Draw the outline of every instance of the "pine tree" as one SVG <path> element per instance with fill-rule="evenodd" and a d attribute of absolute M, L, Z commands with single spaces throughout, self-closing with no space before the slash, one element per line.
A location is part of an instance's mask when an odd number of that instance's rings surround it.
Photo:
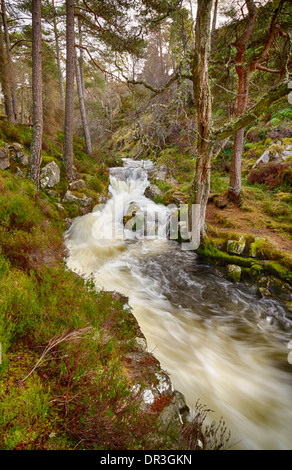
<path fill-rule="evenodd" d="M 32 85 L 33 107 L 33 122 L 30 159 L 29 164 L 29 178 L 35 181 L 38 192 L 39 191 L 40 181 L 40 170 L 42 145 L 43 127 L 43 116 L 42 93 L 42 42 L 41 19 L 41 0 L 32 0 Z"/>

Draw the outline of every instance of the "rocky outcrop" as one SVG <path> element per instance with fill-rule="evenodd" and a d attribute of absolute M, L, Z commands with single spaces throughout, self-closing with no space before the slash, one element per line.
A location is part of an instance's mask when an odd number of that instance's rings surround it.
<path fill-rule="evenodd" d="M 290 266 L 288 259 L 284 260 L 282 251 L 278 252 L 266 239 L 257 237 L 238 235 L 229 240 L 218 239 L 218 245 L 216 242 L 216 237 L 212 240 L 206 239 L 196 251 L 200 258 L 209 264 L 213 265 L 219 273 L 223 274 L 230 280 L 236 283 L 241 281 L 249 285 L 258 286 L 258 292 L 260 296 L 265 296 L 276 297 L 284 301 L 290 310 L 292 299 L 292 276 Z M 227 253 L 227 246 L 232 247 L 232 252 Z M 241 251 L 241 253 L 236 253 L 236 251 Z"/>

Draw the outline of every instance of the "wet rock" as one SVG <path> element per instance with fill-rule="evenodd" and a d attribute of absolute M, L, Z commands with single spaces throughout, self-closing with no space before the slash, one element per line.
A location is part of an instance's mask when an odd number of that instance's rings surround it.
<path fill-rule="evenodd" d="M 242 253 L 244 250 L 246 242 L 244 237 L 240 237 L 239 240 L 228 240 L 227 243 L 227 252 L 233 254 L 242 254 Z"/>
<path fill-rule="evenodd" d="M 174 391 L 173 397 L 171 400 L 169 405 L 164 408 L 160 414 L 159 419 L 160 430 L 161 429 L 166 431 L 171 426 L 175 424 L 182 425 L 182 418 L 187 419 L 189 418 L 190 410 L 186 404 L 184 396 L 178 391 Z"/>
<path fill-rule="evenodd" d="M 163 196 L 163 192 L 158 188 L 159 187 L 153 184 L 150 184 L 145 190 L 145 196 L 152 200 L 157 196 Z"/>
<path fill-rule="evenodd" d="M 10 164 L 9 156 L 6 152 L 1 149 L 0 150 L 0 169 L 4 170 L 8 168 L 9 168 Z"/>
<path fill-rule="evenodd" d="M 43 189 L 48 188 L 50 188 L 56 185 L 60 182 L 60 169 L 56 162 L 54 161 L 53 161 L 49 163 L 42 169 L 40 177 L 40 182 L 41 186 Z"/>
<path fill-rule="evenodd" d="M 99 199 L 99 204 L 106 204 L 108 200 L 108 199 L 105 195 L 101 194 L 97 197 L 99 198 L 98 201 Z"/>
<path fill-rule="evenodd" d="M 236 265 L 227 265 L 226 268 L 227 278 L 232 281 L 236 283 L 237 283 L 240 281 L 241 275 L 241 267 Z"/>
<path fill-rule="evenodd" d="M 125 225 L 135 217 L 137 213 L 141 210 L 140 206 L 134 203 L 131 203 L 127 210 L 127 211 L 123 218 L 123 224 Z M 134 223 L 134 220 L 133 221 Z"/>
<path fill-rule="evenodd" d="M 136 337 L 135 339 L 135 343 L 138 348 L 139 349 L 140 349 L 145 352 L 147 351 L 147 343 L 145 338 L 141 337 Z"/>
<path fill-rule="evenodd" d="M 73 191 L 78 191 L 80 189 L 86 188 L 86 184 L 84 180 L 80 179 L 75 181 L 74 181 L 69 184 L 70 189 Z"/>
<path fill-rule="evenodd" d="M 68 230 L 72 224 L 72 219 L 70 218 L 65 218 L 64 221 L 65 229 Z"/>

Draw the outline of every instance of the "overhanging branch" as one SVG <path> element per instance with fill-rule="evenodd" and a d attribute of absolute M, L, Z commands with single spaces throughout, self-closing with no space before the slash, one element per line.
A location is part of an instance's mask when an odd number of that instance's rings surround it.
<path fill-rule="evenodd" d="M 212 138 L 215 140 L 221 140 L 226 138 L 230 136 L 239 130 L 251 123 L 263 113 L 273 102 L 278 100 L 286 95 L 292 90 L 288 88 L 288 80 L 277 85 L 270 90 L 251 107 L 244 114 L 234 121 L 229 123 L 217 130 L 212 130 Z"/>

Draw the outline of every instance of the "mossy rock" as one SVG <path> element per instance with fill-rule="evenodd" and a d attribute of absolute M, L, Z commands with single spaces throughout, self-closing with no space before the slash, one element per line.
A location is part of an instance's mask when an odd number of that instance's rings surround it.
<path fill-rule="evenodd" d="M 244 237 L 243 236 L 236 240 L 228 240 L 227 243 L 227 252 L 233 254 L 242 254 L 245 248 L 246 242 Z"/>
<path fill-rule="evenodd" d="M 266 243 L 266 239 L 264 238 L 255 237 L 254 242 L 252 242 L 249 246 L 249 256 L 251 256 L 253 258 L 262 258 L 263 256 L 263 248 Z"/>
<path fill-rule="evenodd" d="M 227 278 L 232 281 L 236 283 L 237 283 L 240 281 L 241 277 L 241 267 L 236 265 L 231 264 L 226 266 L 226 270 Z"/>

